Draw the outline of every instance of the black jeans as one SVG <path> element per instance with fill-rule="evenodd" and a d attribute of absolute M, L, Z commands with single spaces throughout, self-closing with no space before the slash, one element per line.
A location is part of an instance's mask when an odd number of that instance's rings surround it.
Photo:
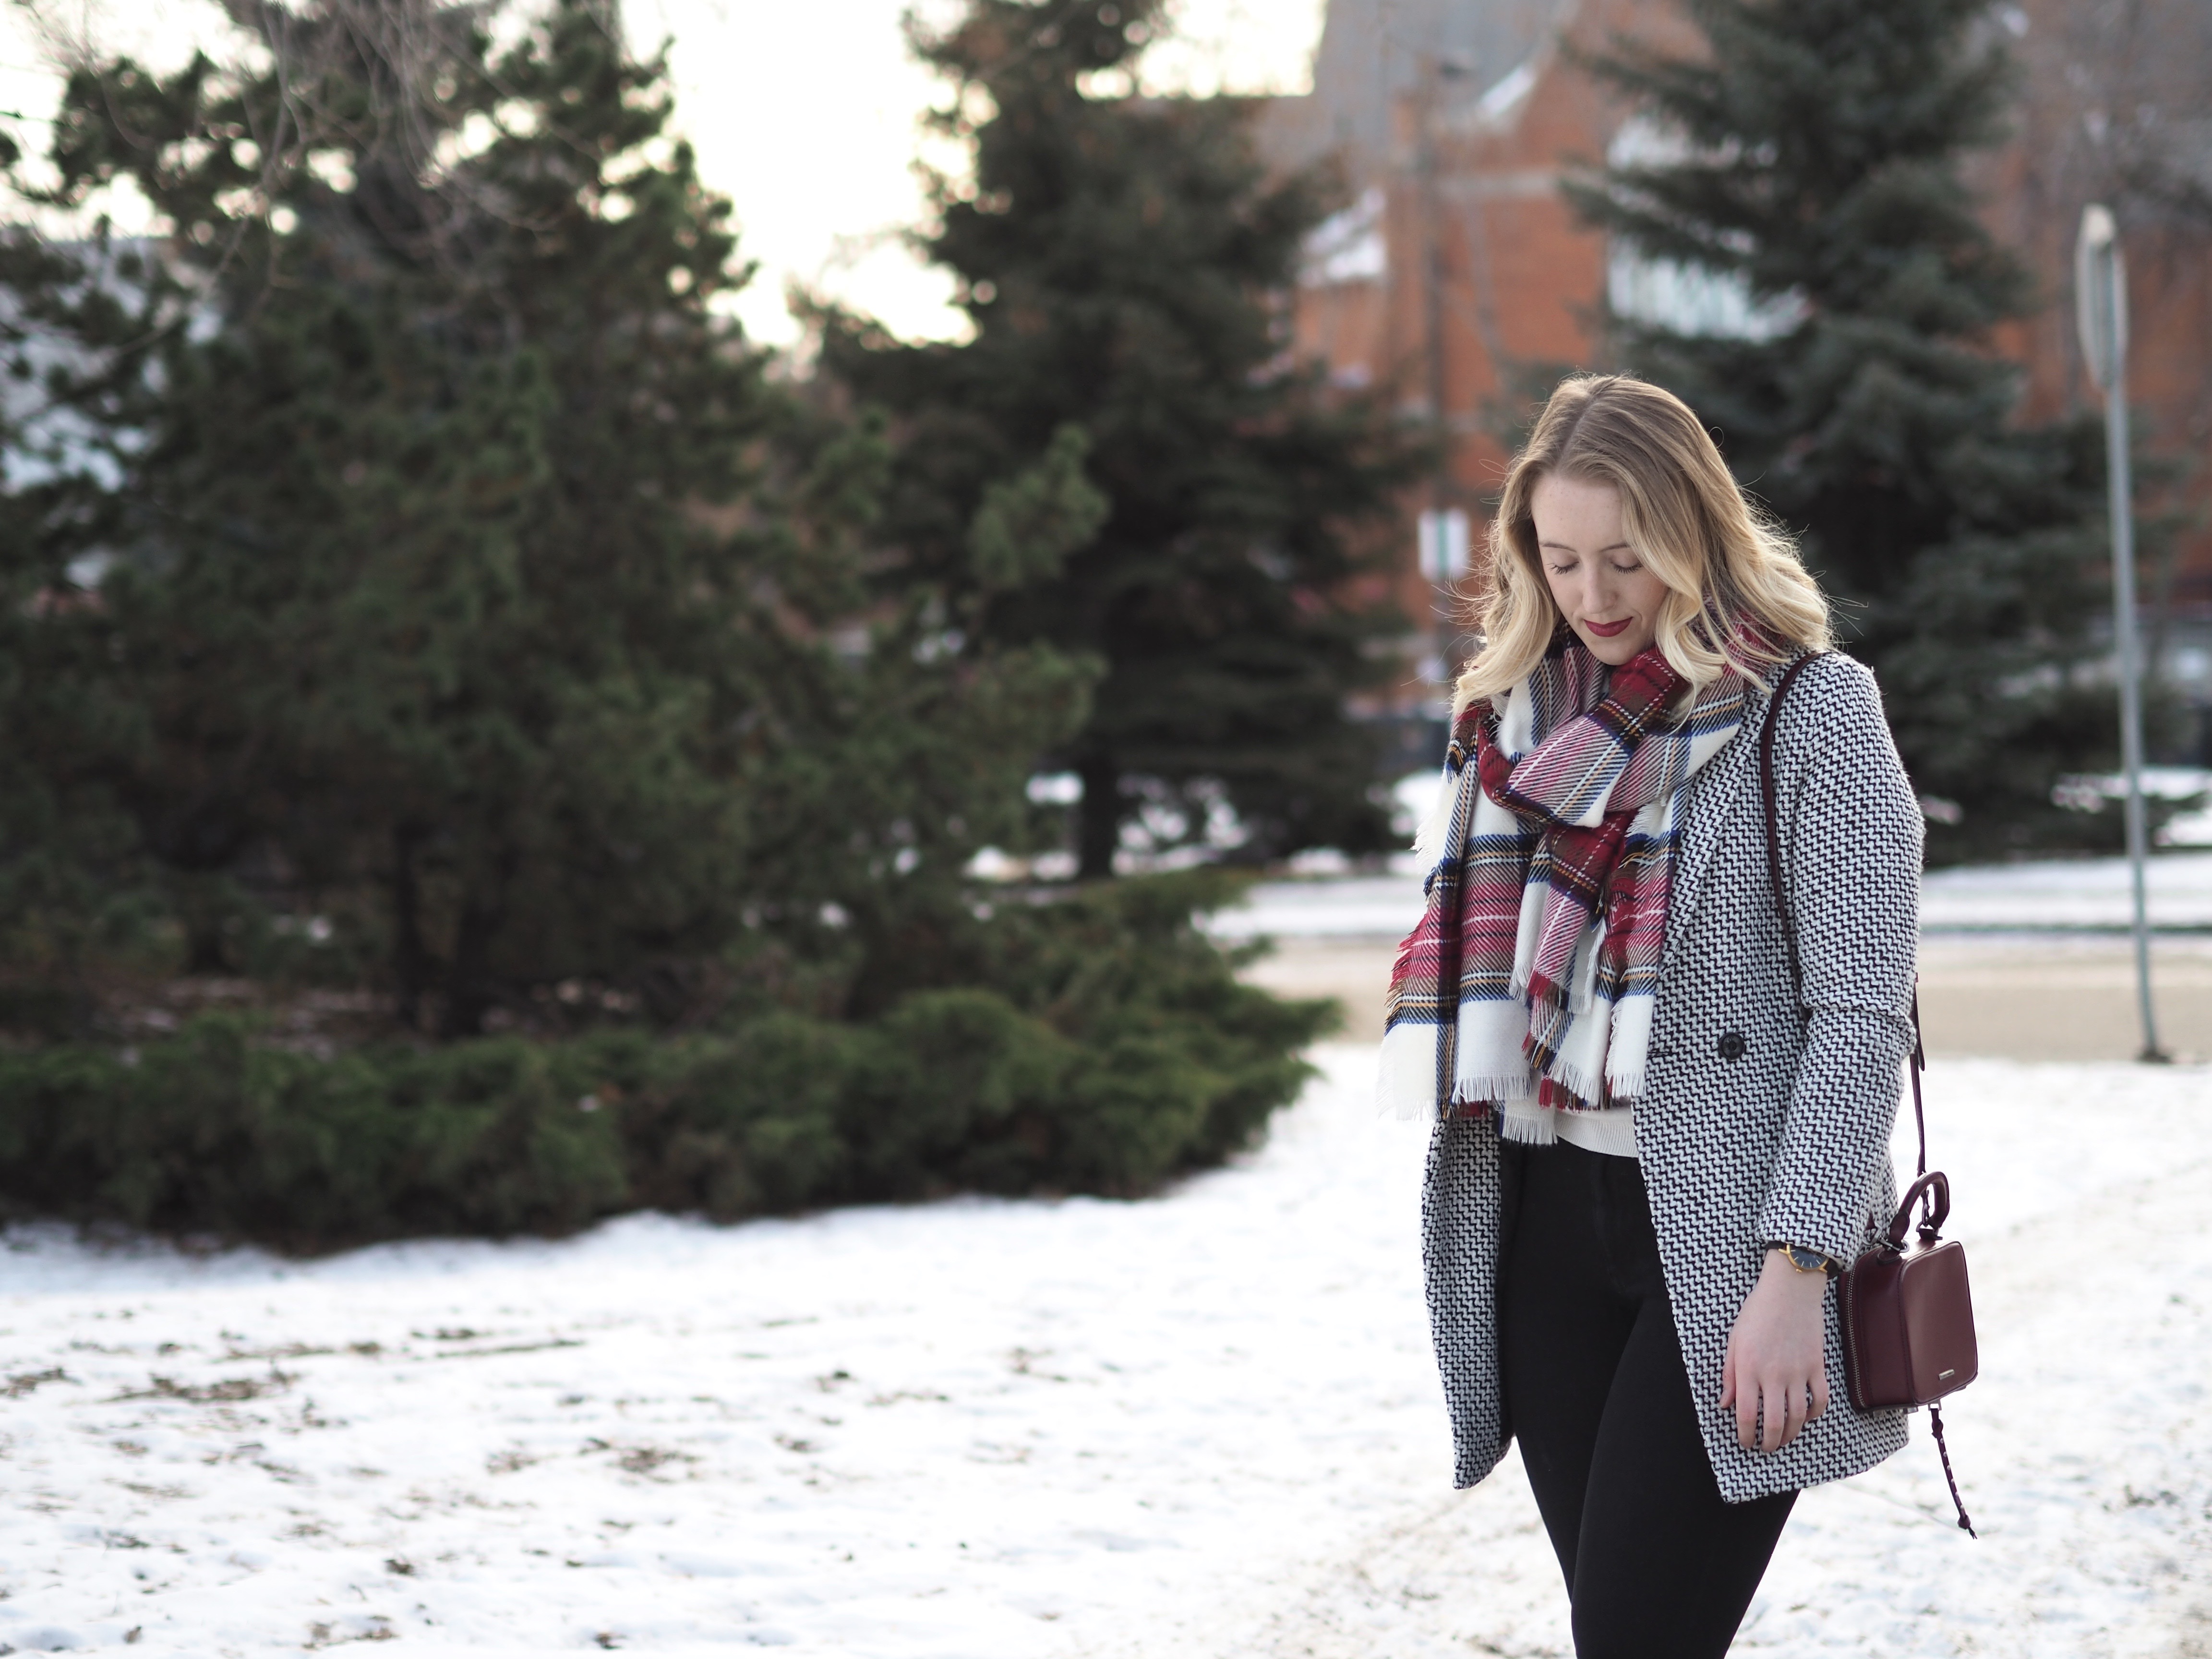
<path fill-rule="evenodd" d="M 1794 1492 L 1734 1505 L 1723 1500 L 1699 1431 L 1665 1285 L 1647 1198 L 1636 1160 L 1594 1153 L 1561 1142 L 1547 1147 L 1508 1146 L 1504 1175 L 1518 1194 L 1501 1278 L 1501 1344 L 1505 1402 L 1534 1496 L 1567 1583 L 1578 1659 L 1717 1659 L 1726 1653 L 1794 1504 Z"/>

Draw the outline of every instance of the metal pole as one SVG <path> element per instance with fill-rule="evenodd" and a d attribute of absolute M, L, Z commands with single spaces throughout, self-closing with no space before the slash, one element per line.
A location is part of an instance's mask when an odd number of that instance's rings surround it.
<path fill-rule="evenodd" d="M 1455 502 L 1459 494 L 1454 474 L 1445 300 L 1449 281 L 1448 227 L 1442 198 L 1437 125 L 1444 84 L 1465 76 L 1467 66 L 1431 49 L 1418 59 L 1414 167 L 1421 211 L 1421 276 L 1427 396 L 1436 460 L 1428 487 L 1429 507 L 1424 517 L 1424 561 L 1436 588 L 1431 596 L 1434 642 L 1443 698 L 1449 706 L 1457 672 L 1454 654 L 1460 638 L 1460 623 L 1451 581 L 1463 572 L 1455 560 Z M 1425 539 L 1432 530 L 1433 549 Z"/>
<path fill-rule="evenodd" d="M 2117 373 L 2106 404 L 2109 494 L 2114 567 L 2115 621 L 2120 680 L 2123 763 L 2126 777 L 2125 830 L 2132 890 L 2132 924 L 2142 1046 L 2139 1059 L 2154 1062 L 2168 1059 L 2159 1042 L 2151 992 L 2146 883 L 2146 822 L 2141 777 L 2142 760 L 2142 709 L 2135 584 L 2129 417 L 2124 372 Z"/>
<path fill-rule="evenodd" d="M 1444 331 L 1445 254 L 1441 208 L 1436 124 L 1444 69 L 1437 53 L 1430 51 L 1419 58 L 1416 165 L 1422 216 L 1422 292 L 1427 395 L 1435 453 L 1428 519 L 1436 538 L 1430 574 L 1437 587 L 1431 596 L 1434 641 L 1443 697 L 1449 702 L 1456 665 L 1452 659 L 1456 631 L 1448 584 L 1444 519 L 1452 496 L 1450 427 L 1447 404 L 1449 389 Z"/>
<path fill-rule="evenodd" d="M 2122 755 L 2125 780 L 2125 836 L 2131 878 L 2132 928 L 2142 1043 L 2138 1060 L 2160 1063 L 2171 1059 L 2159 1043 L 2151 989 L 2146 879 L 2147 837 L 2141 778 L 2142 743 L 2139 654 L 2137 646 L 2130 455 L 2125 369 L 2127 339 L 2124 271 L 2112 216 L 2101 204 L 2085 208 L 2077 248 L 2078 318 L 2089 368 L 2105 392 L 2117 667 L 2120 696 Z"/>

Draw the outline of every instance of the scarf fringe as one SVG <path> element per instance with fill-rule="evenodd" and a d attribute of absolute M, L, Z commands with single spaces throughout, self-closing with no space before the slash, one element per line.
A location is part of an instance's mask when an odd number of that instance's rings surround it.
<path fill-rule="evenodd" d="M 1602 1074 L 1586 1069 L 1584 1066 L 1561 1057 L 1547 1068 L 1546 1079 L 1571 1094 L 1580 1109 L 1590 1110 L 1606 1109 L 1601 1102 L 1607 1102 L 1607 1081 Z M 1617 1105 L 1624 1103 L 1615 1099 L 1607 1103 Z"/>
<path fill-rule="evenodd" d="M 1517 1073 L 1462 1078 L 1455 1083 L 1454 1097 L 1455 1101 L 1504 1106 L 1535 1105 L 1537 1098 L 1535 1079 L 1526 1068 Z"/>
<path fill-rule="evenodd" d="M 1543 1006 L 1553 1009 L 1574 1011 L 1571 1007 L 1571 994 L 1567 989 L 1549 980 L 1533 977 L 1530 969 L 1517 964 L 1509 983 L 1509 994 L 1526 1006 Z"/>
<path fill-rule="evenodd" d="M 1458 1011 L 1456 1041 L 1457 1062 L 1450 1097 L 1460 1102 L 1511 1103 L 1535 1101 L 1539 1079 L 1518 1046 L 1526 1028 L 1527 1012 L 1520 1003 L 1507 999 L 1463 1002 Z"/>
<path fill-rule="evenodd" d="M 1644 1091 L 1652 1024 L 1656 1012 L 1656 996 L 1640 995 L 1616 1000 L 1612 1008 L 1613 1030 L 1608 1043 L 1605 1071 L 1607 1085 L 1612 1097 L 1617 1103 L 1641 1098 Z"/>
<path fill-rule="evenodd" d="M 1586 1014 L 1598 1000 L 1597 989 L 1603 955 L 1605 922 L 1601 917 L 1581 938 L 1569 970 L 1569 983 L 1564 984 L 1536 975 L 1531 962 L 1517 959 L 1509 985 L 1510 994 L 1532 1007 L 1540 1005 L 1576 1015 Z"/>
<path fill-rule="evenodd" d="M 1387 1030 L 1378 1054 L 1377 1115 L 1392 1113 L 1401 1121 L 1443 1115 L 1449 1095 L 1440 1100 L 1437 1085 L 1438 1060 L 1435 1029 L 1425 1025 L 1396 1024 Z"/>
<path fill-rule="evenodd" d="M 1528 1146 L 1550 1146 L 1557 1143 L 1556 1109 L 1515 1103 L 1498 1110 L 1500 1135 L 1505 1139 Z"/>

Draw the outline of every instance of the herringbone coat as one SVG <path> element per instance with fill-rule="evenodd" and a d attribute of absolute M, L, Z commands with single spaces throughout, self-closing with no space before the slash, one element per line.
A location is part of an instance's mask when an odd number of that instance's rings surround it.
<path fill-rule="evenodd" d="M 1827 1310 L 1828 1412 L 1776 1454 L 1743 1450 L 1719 1399 L 1728 1334 L 1759 1276 L 1767 1241 L 1790 1242 L 1852 1261 L 1893 1212 L 1896 1192 L 1887 1151 L 1911 1029 L 1923 820 L 1887 731 L 1872 674 L 1851 659 L 1833 653 L 1808 664 L 1787 695 L 1777 729 L 1775 758 L 1784 875 L 1798 932 L 1808 1016 L 1800 1018 L 1767 872 L 1758 749 L 1769 704 L 1751 710 L 1736 738 L 1692 778 L 1686 804 L 1643 1097 L 1635 1105 L 1639 1156 L 1693 1400 L 1723 1497 L 1734 1503 L 1862 1473 L 1905 1443 L 1902 1411 L 1857 1412 L 1848 1402 L 1832 1287 Z M 1494 1115 L 1439 1121 L 1430 1148 L 1423 1201 L 1424 1261 L 1432 1332 L 1455 1440 L 1455 1485 L 1469 1487 L 1491 1472 L 1510 1439 L 1499 1380 L 1497 1298 L 1499 1244 L 1511 1224 Z"/>

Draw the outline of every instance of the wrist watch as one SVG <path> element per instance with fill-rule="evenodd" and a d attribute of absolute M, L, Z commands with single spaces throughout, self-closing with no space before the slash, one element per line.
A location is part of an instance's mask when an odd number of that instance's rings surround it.
<path fill-rule="evenodd" d="M 1770 1247 L 1780 1251 L 1793 1269 L 1801 1273 L 1820 1273 L 1832 1275 L 1837 1271 L 1837 1265 L 1833 1259 L 1822 1253 L 1796 1245 L 1778 1242 Z"/>

